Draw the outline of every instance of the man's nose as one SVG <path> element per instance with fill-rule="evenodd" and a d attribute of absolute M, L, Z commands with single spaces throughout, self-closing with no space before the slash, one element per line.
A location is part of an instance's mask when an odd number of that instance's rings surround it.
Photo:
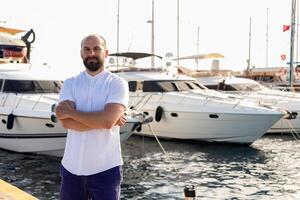
<path fill-rule="evenodd" d="M 88 51 L 88 55 L 95 55 L 97 53 L 92 49 Z"/>

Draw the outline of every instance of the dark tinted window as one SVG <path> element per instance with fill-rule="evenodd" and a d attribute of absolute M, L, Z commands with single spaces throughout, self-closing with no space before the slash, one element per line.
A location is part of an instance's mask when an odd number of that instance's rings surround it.
<path fill-rule="evenodd" d="M 145 81 L 143 87 L 143 91 L 146 92 L 163 92 L 174 91 L 178 91 L 175 85 L 171 82 L 163 81 L 164 82 L 158 81 Z"/>
<path fill-rule="evenodd" d="M 134 92 L 136 91 L 137 87 L 137 82 L 135 81 L 129 81 L 128 83 L 129 87 L 129 91 Z"/>
<path fill-rule="evenodd" d="M 206 89 L 202 87 L 197 83 L 193 81 L 175 80 L 167 80 L 165 81 L 145 81 L 143 87 L 143 91 L 146 92 L 162 92 L 181 91 L 187 91 L 195 89 Z"/>
<path fill-rule="evenodd" d="M 225 91 L 237 91 L 237 89 L 230 85 L 226 85 L 225 87 Z M 206 87 L 210 89 L 217 90 L 218 86 L 216 85 L 205 85 Z"/>
<path fill-rule="evenodd" d="M 61 86 L 61 82 L 57 81 L 41 81 L 23 80 L 5 80 L 3 92 L 25 93 L 59 93 Z"/>

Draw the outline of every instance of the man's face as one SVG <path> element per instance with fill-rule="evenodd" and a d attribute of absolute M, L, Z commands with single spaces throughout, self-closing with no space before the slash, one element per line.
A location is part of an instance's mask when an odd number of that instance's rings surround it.
<path fill-rule="evenodd" d="M 102 70 L 104 66 L 104 61 L 108 54 L 108 51 L 107 51 L 103 41 L 101 38 L 94 36 L 86 38 L 82 43 L 81 50 L 81 56 L 83 60 L 83 62 L 85 66 L 89 71 L 94 72 L 98 71 L 100 69 Z"/>

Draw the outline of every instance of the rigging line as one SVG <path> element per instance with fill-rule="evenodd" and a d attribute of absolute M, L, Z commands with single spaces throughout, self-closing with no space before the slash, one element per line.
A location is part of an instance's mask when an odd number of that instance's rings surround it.
<path fill-rule="evenodd" d="M 288 123 L 290 127 L 291 127 L 293 131 L 296 135 L 298 138 L 299 140 L 300 136 L 299 133 L 293 126 L 289 120 Z"/>
<path fill-rule="evenodd" d="M 141 104 L 145 98 L 146 100 L 147 96 L 149 98 L 151 98 L 152 94 L 148 94 L 144 96 L 142 96 L 140 100 L 137 100 L 137 103 L 133 104 L 133 102 L 131 106 L 132 108 L 132 109 L 136 110 L 140 110 L 145 104 L 145 102 L 143 105 L 139 106 L 139 104 Z M 138 95 L 141 93 L 137 93 L 139 94 L 134 97 L 138 99 L 140 97 Z"/>
<path fill-rule="evenodd" d="M 175 171 L 177 175 L 177 177 L 181 177 L 180 176 L 179 172 L 170 158 L 168 153 L 167 153 L 162 145 L 159 140 L 157 136 L 153 130 L 151 124 L 152 123 L 148 123 L 150 129 L 155 138 L 159 145 L 165 155 L 166 155 L 167 159 L 172 166 Z"/>
<path fill-rule="evenodd" d="M 299 140 L 300 137 L 299 132 L 296 131 L 290 122 L 291 121 L 289 121 L 286 119 L 285 119 L 288 125 L 291 130 L 292 136 L 293 136 L 295 140 Z"/>
<path fill-rule="evenodd" d="M 136 103 L 136 108 L 138 106 L 139 103 L 140 105 L 141 104 L 139 108 L 137 108 L 134 109 L 139 111 L 141 109 L 147 104 L 154 94 L 149 94 L 145 96 L 141 99 L 142 100 L 138 102 L 138 103 L 137 105 Z M 144 102 L 142 101 L 145 99 L 146 99 Z M 145 98 L 147 98 L 148 96 L 148 99 Z"/>

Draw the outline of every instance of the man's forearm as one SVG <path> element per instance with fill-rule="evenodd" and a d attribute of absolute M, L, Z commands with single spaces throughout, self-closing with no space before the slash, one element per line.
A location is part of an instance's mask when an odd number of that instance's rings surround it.
<path fill-rule="evenodd" d="M 99 129 L 103 128 L 104 129 L 108 129 L 112 128 L 124 113 L 124 106 L 123 106 L 119 104 L 108 104 L 110 105 L 106 105 L 104 111 L 92 112 L 85 112 L 74 110 L 69 110 L 67 114 L 68 117 L 83 124 L 88 127 L 95 129 Z"/>
<path fill-rule="evenodd" d="M 60 120 L 60 121 L 65 129 L 72 129 L 78 131 L 87 131 L 93 129 L 79 122 L 69 118 L 66 119 L 64 119 Z"/>

